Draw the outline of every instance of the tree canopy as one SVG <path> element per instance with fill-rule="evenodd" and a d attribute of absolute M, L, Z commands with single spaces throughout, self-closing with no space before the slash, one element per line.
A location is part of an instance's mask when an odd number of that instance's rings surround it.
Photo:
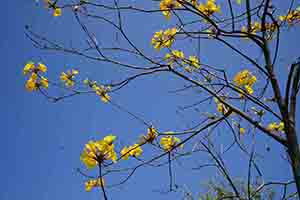
<path fill-rule="evenodd" d="M 300 2 L 292 0 L 288 1 L 270 0 L 161 0 L 145 1 L 123 0 L 102 1 L 98 0 L 47 0 L 38 3 L 37 9 L 41 9 L 62 24 L 53 26 L 47 33 L 30 24 L 26 25 L 25 34 L 34 47 L 53 56 L 70 57 L 81 62 L 70 62 L 64 67 L 49 65 L 47 59 L 26 62 L 24 66 L 25 87 L 28 92 L 41 94 L 48 101 L 59 107 L 60 102 L 71 101 L 80 96 L 93 99 L 73 107 L 83 107 L 91 102 L 96 107 L 101 106 L 102 117 L 111 116 L 115 127 L 108 127 L 114 131 L 93 137 L 86 134 L 81 146 L 80 163 L 75 167 L 85 183 L 85 191 L 90 192 L 100 192 L 100 199 L 111 199 L 115 189 L 124 187 L 130 182 L 135 182 L 135 176 L 142 176 L 136 183 L 153 190 L 147 179 L 158 180 L 161 185 L 161 195 L 172 193 L 184 194 L 177 198 L 193 199 L 298 199 L 300 192 L 300 170 L 299 127 L 299 109 L 297 105 L 299 98 L 300 61 L 297 49 L 299 45 Z M 283 163 L 291 170 L 283 175 L 272 171 L 277 163 Z M 70 38 L 60 38 L 58 32 L 68 32 Z M 128 130 L 127 125 L 131 133 L 119 133 L 113 130 Z M 204 181 L 198 180 L 194 174 L 200 174 Z M 99 121 L 99 129 L 107 126 Z M 197 192 L 190 195 L 189 188 Z M 163 173 L 155 174 L 158 169 Z M 138 174 L 143 168 L 143 175 Z M 77 114 L 90 115 L 83 112 Z M 154 113 L 150 110 L 160 110 Z"/>

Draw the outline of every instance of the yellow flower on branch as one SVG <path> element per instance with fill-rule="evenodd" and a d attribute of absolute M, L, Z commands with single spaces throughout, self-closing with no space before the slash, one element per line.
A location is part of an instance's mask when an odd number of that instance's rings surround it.
<path fill-rule="evenodd" d="M 130 147 L 131 151 L 130 152 L 130 156 L 137 157 L 141 155 L 143 151 L 140 145 L 139 144 L 135 144 Z"/>
<path fill-rule="evenodd" d="M 30 77 L 27 81 L 25 86 L 27 90 L 31 92 L 36 90 L 40 87 L 44 87 L 46 90 L 49 86 L 49 83 L 47 79 L 43 76 L 39 76 L 38 73 L 44 73 L 47 71 L 47 67 L 44 64 L 40 63 L 39 62 L 36 66 L 33 62 L 28 62 L 23 69 L 23 74 L 26 75 L 30 73 L 31 73 Z"/>
<path fill-rule="evenodd" d="M 243 70 L 243 71 L 238 72 L 235 76 L 233 80 L 233 81 L 237 86 L 242 87 L 245 89 L 246 93 L 251 94 L 253 94 L 254 91 L 252 87 L 257 80 L 256 76 L 252 75 L 252 73 L 247 70 Z M 242 97 L 244 96 L 242 90 L 240 93 L 241 98 Z"/>
<path fill-rule="evenodd" d="M 37 65 L 38 70 L 44 73 L 47 71 L 47 67 L 42 63 L 38 63 L 38 67 Z"/>
<path fill-rule="evenodd" d="M 284 132 L 284 123 L 282 122 L 278 123 L 275 122 L 271 123 L 270 123 L 267 128 L 269 130 L 273 132 L 277 132 L 276 133 L 280 132 Z"/>
<path fill-rule="evenodd" d="M 189 56 L 189 57 L 188 61 L 191 66 L 197 69 L 200 69 L 201 65 L 200 67 L 199 59 L 195 56 Z"/>
<path fill-rule="evenodd" d="M 93 89 L 96 93 L 101 98 L 102 102 L 107 103 L 109 102 L 111 98 L 108 94 L 108 91 L 109 93 L 111 89 L 110 86 L 104 87 L 106 86 L 101 85 L 99 86 L 95 84 L 92 87 Z"/>
<path fill-rule="evenodd" d="M 114 141 L 116 137 L 112 135 L 108 135 L 110 136 L 106 136 L 103 140 L 96 141 L 90 141 L 86 144 L 84 149 L 80 157 L 80 160 L 85 164 L 88 169 L 91 169 L 100 164 L 106 160 L 110 160 L 114 162 L 116 162 L 117 158 L 116 152 L 114 150 L 114 146 L 113 141 Z"/>
<path fill-rule="evenodd" d="M 200 3 L 198 7 L 198 10 L 204 14 L 209 17 L 215 13 L 220 13 L 221 11 L 221 7 L 217 5 L 216 6 L 215 0 L 207 0 L 206 4 Z"/>
<path fill-rule="evenodd" d="M 139 144 L 135 144 L 133 145 L 128 147 L 126 146 L 122 149 L 120 153 L 122 158 L 122 159 L 126 160 L 130 157 L 128 156 L 137 157 L 141 155 L 143 151 L 140 145 Z"/>
<path fill-rule="evenodd" d="M 290 26 L 294 24 L 292 23 L 299 23 L 300 21 L 300 10 L 295 9 L 297 10 L 292 10 L 286 15 L 279 16 L 279 20 L 282 22 L 283 22 L 287 21 Z"/>
<path fill-rule="evenodd" d="M 181 4 L 178 0 L 161 0 L 160 5 L 160 9 L 165 17 L 166 17 L 167 20 L 169 20 L 171 16 L 171 13 L 173 9 L 177 9 L 183 6 Z"/>
<path fill-rule="evenodd" d="M 74 79 L 76 74 L 77 75 L 79 72 L 77 70 L 73 69 L 69 70 L 68 69 L 67 73 L 63 72 L 61 73 L 60 78 L 61 81 L 65 82 L 65 86 L 67 87 L 71 87 L 75 84 Z"/>
<path fill-rule="evenodd" d="M 103 187 L 105 186 L 105 182 L 103 178 L 100 178 L 96 179 L 91 179 L 86 182 L 85 183 L 85 190 L 88 192 L 92 191 L 90 190 L 96 187 Z"/>
<path fill-rule="evenodd" d="M 152 44 L 155 49 L 160 50 L 162 48 L 166 47 L 170 48 L 173 43 L 175 40 L 175 36 L 178 31 L 176 28 L 172 28 L 170 29 L 166 29 L 165 31 L 161 30 L 155 33 L 151 41 Z"/>
<path fill-rule="evenodd" d="M 25 75 L 31 72 L 35 69 L 35 67 L 34 63 L 30 62 L 26 64 L 23 70 L 23 74 Z"/>
<path fill-rule="evenodd" d="M 165 58 L 170 66 L 173 66 L 174 62 L 177 62 L 178 65 L 180 63 L 178 63 L 181 59 L 181 62 L 184 58 L 184 53 L 182 51 L 178 50 L 172 50 L 171 53 L 167 53 L 165 56 Z"/>
<path fill-rule="evenodd" d="M 47 71 L 47 67 L 42 63 L 38 63 L 36 67 L 35 64 L 33 62 L 29 62 L 24 66 L 23 70 L 23 74 L 26 75 L 29 73 L 36 73 L 40 72 L 45 73 Z"/>
<path fill-rule="evenodd" d="M 36 73 L 32 73 L 31 76 L 27 81 L 25 86 L 28 91 L 32 91 L 37 90 L 38 86 L 37 81 L 37 77 L 38 77 Z"/>
<path fill-rule="evenodd" d="M 265 23 L 266 35 L 267 33 L 266 37 L 269 41 L 270 40 L 273 38 L 273 34 L 278 28 L 276 24 L 274 23 Z M 255 35 L 258 33 L 256 32 L 260 32 L 262 31 L 262 27 L 260 22 L 256 22 L 252 23 L 252 24 L 250 28 L 249 33 Z M 248 33 L 246 32 L 248 32 L 248 28 L 246 26 L 242 26 L 241 31 L 242 32 Z M 244 33 L 243 35 L 245 35 Z"/>
<path fill-rule="evenodd" d="M 183 62 L 183 64 L 187 66 L 184 66 L 184 69 L 186 71 L 190 73 L 191 73 L 195 70 L 200 69 L 201 67 L 199 63 L 199 59 L 195 56 L 189 56 L 189 58 L 188 59 L 184 59 Z"/>
<path fill-rule="evenodd" d="M 60 8 L 55 8 L 53 11 L 53 15 L 54 17 L 58 17 L 62 15 L 62 9 Z"/>
<path fill-rule="evenodd" d="M 58 17 L 62 15 L 62 9 L 57 6 L 57 1 L 53 2 L 50 0 L 44 0 L 46 8 L 54 10 L 53 11 L 53 15 L 54 17 Z"/>
<path fill-rule="evenodd" d="M 86 79 L 82 82 L 86 85 L 93 89 L 96 94 L 101 98 L 102 102 L 107 103 L 109 102 L 111 98 L 108 94 L 111 90 L 111 86 L 107 86 L 101 85 L 99 86 L 96 81 L 92 81 L 88 79 Z"/>
<path fill-rule="evenodd" d="M 45 77 L 41 76 L 40 83 L 41 86 L 45 88 L 48 88 L 49 86 L 48 78 L 47 80 Z"/>
<path fill-rule="evenodd" d="M 167 152 L 173 150 L 176 146 L 177 145 L 182 141 L 178 138 L 177 137 L 168 135 L 169 136 L 165 136 L 161 138 L 160 143 L 161 144 L 163 149 Z M 183 144 L 179 146 L 181 147 L 182 148 L 183 148 Z"/>
<path fill-rule="evenodd" d="M 103 138 L 103 139 L 106 143 L 110 145 L 116 140 L 116 136 L 115 136 L 111 134 L 112 135 L 109 135 Z"/>
<path fill-rule="evenodd" d="M 129 156 L 130 156 L 129 151 L 130 149 L 126 146 L 124 147 L 123 148 L 120 153 L 121 154 L 121 158 L 124 160 L 128 160 Z"/>
<path fill-rule="evenodd" d="M 254 35 L 259 31 L 261 31 L 261 24 L 259 22 L 256 22 L 252 23 L 252 24 L 250 28 L 250 32 L 249 33 L 253 34 Z M 248 31 L 246 26 L 243 26 L 241 30 L 243 32 L 248 32 Z"/>
<path fill-rule="evenodd" d="M 148 128 L 148 130 L 147 135 L 142 135 L 141 140 L 141 142 L 142 144 L 147 143 L 153 143 L 153 142 L 157 136 L 158 134 L 157 130 L 153 127 L 152 126 Z"/>

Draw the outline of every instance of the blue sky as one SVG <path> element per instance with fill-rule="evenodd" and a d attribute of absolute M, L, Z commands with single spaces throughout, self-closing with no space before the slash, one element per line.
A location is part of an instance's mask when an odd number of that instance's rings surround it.
<path fill-rule="evenodd" d="M 68 11 L 60 18 L 55 18 L 40 5 L 36 5 L 34 1 L 4 1 L 0 15 L 2 27 L 0 44 L 2 76 L 0 80 L 0 85 L 2 94 L 0 106 L 1 113 L 0 117 L 2 134 L 0 149 L 3 154 L 1 158 L 0 176 L 2 180 L 0 184 L 0 199 L 6 200 L 23 199 L 43 200 L 58 199 L 98 199 L 101 194 L 98 190 L 87 194 L 84 190 L 84 183 L 86 179 L 76 172 L 77 168 L 85 169 L 79 159 L 80 154 L 86 142 L 91 139 L 99 139 L 110 133 L 116 134 L 119 140 L 118 145 L 119 149 L 125 144 L 129 144 L 147 131 L 147 127 L 127 114 L 109 105 L 105 105 L 94 95 L 79 96 L 56 103 L 49 102 L 40 94 L 26 92 L 24 86 L 26 79 L 22 74 L 23 65 L 28 61 L 44 62 L 48 67 L 47 77 L 58 80 L 59 72 L 73 67 L 79 69 L 81 78 L 90 77 L 94 79 L 105 81 L 116 80 L 128 73 L 116 67 L 66 54 L 48 51 L 41 51 L 33 47 L 31 42 L 25 37 L 24 28 L 27 23 L 36 31 L 53 39 L 77 46 L 85 44 L 85 38 L 74 18 Z M 112 96 L 116 102 L 153 124 L 161 130 L 180 130 L 191 125 L 191 121 L 198 117 L 199 113 L 190 110 L 183 116 L 175 111 L 180 106 L 192 103 L 197 96 L 190 92 L 176 94 L 168 92 L 185 85 L 182 81 L 167 73 L 138 80 Z M 147 167 L 140 169 L 128 183 L 120 187 L 108 190 L 109 199 L 179 199 L 180 193 L 162 194 L 156 190 L 168 190 L 167 166 L 159 168 Z M 137 15 L 133 14 L 127 17 L 128 26 L 127 33 L 148 52 L 152 54 L 157 53 L 150 47 L 150 39 L 153 33 L 159 29 L 169 27 L 172 23 L 157 23 L 164 21 L 162 15 L 149 16 L 144 20 Z M 267 180 L 275 176 L 284 181 L 290 174 L 290 169 L 284 161 L 277 156 L 284 151 L 267 138 L 258 136 L 258 149 L 261 149 L 266 161 L 262 167 Z M 190 164 L 201 163 L 201 156 L 196 159 L 186 158 L 174 163 L 177 184 L 184 185 L 196 194 L 200 189 L 201 184 L 215 175 L 212 170 L 190 171 Z M 225 63 L 230 75 L 241 68 L 232 67 L 246 63 L 216 44 L 209 46 L 205 43 L 201 48 L 201 52 L 207 52 L 205 60 L 217 65 Z M 297 52 L 299 44 L 299 26 L 283 36 L 278 71 L 286 72 L 284 68 L 299 56 Z M 229 164 L 234 175 L 241 178 L 245 177 L 246 165 L 240 165 L 238 161 L 243 159 L 239 158 L 240 154 L 232 152 L 224 157 L 229 162 L 237 158 L 236 164 Z M 114 36 L 112 30 L 99 26 L 93 21 L 87 22 L 102 40 Z M 115 183 L 120 180 L 120 176 L 107 177 L 107 183 Z M 226 129 L 220 129 L 217 134 L 226 141 Z M 271 152 L 265 152 L 265 145 L 271 146 Z M 214 53 L 217 48 L 219 53 L 217 60 Z M 250 55 L 258 52 L 249 50 Z"/>

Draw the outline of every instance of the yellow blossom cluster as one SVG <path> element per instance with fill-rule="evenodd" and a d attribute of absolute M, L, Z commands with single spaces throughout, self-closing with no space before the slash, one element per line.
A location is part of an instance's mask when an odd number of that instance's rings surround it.
<path fill-rule="evenodd" d="M 143 151 L 140 145 L 139 144 L 135 144 L 133 145 L 128 147 L 126 146 L 122 149 L 120 153 L 122 158 L 122 159 L 126 160 L 130 157 L 128 156 L 137 157 L 141 155 Z"/>
<path fill-rule="evenodd" d="M 184 66 L 185 71 L 190 72 L 190 73 L 197 69 L 200 69 L 201 66 L 200 65 L 199 59 L 195 56 L 189 56 L 189 58 L 184 60 L 183 63 L 186 64 L 188 64 Z"/>
<path fill-rule="evenodd" d="M 100 178 L 96 179 L 91 179 L 86 182 L 85 183 L 85 190 L 88 192 L 90 192 L 92 188 L 99 187 L 104 187 L 105 183 L 103 178 Z"/>
<path fill-rule="evenodd" d="M 170 66 L 174 66 L 172 65 L 176 62 L 178 65 L 180 60 L 181 62 L 184 58 L 185 57 L 183 52 L 179 50 L 172 50 L 171 52 L 166 54 L 165 57 L 165 59 Z"/>
<path fill-rule="evenodd" d="M 47 71 L 47 67 L 44 64 L 40 63 L 39 62 L 36 66 L 33 62 L 28 62 L 25 66 L 23 70 L 23 74 L 26 75 L 30 73 L 31 73 L 30 77 L 27 81 L 25 86 L 28 91 L 34 91 L 38 89 L 40 87 L 48 88 L 49 86 L 48 78 L 47 80 L 44 76 L 40 76 L 39 73 L 44 73 Z"/>
<path fill-rule="evenodd" d="M 269 124 L 267 128 L 269 130 L 273 132 L 277 132 L 281 131 L 279 132 L 284 132 L 284 123 L 282 122 L 279 123 L 273 122 Z"/>
<path fill-rule="evenodd" d="M 300 21 L 300 8 L 299 8 L 295 10 L 292 10 L 286 15 L 279 16 L 279 20 L 282 22 L 283 22 L 287 21 L 289 25 L 293 25 L 295 23 L 299 23 Z"/>
<path fill-rule="evenodd" d="M 248 70 L 245 70 L 238 72 L 235 76 L 233 80 L 233 81 L 237 86 L 242 87 L 243 87 L 248 94 L 253 94 L 254 91 L 252 87 L 253 85 L 257 80 L 256 76 L 252 75 L 252 73 Z M 241 90 L 240 96 L 243 97 L 243 94 Z"/>
<path fill-rule="evenodd" d="M 153 143 L 153 141 L 154 141 L 158 134 L 157 130 L 152 126 L 148 128 L 148 130 L 147 135 L 142 135 L 141 140 L 141 144 L 149 143 Z"/>
<path fill-rule="evenodd" d="M 62 12 L 62 9 L 57 6 L 56 3 L 55 1 L 55 3 L 50 0 L 44 0 L 46 7 L 53 10 L 53 16 L 57 17 L 61 16 Z"/>
<path fill-rule="evenodd" d="M 269 40 L 273 38 L 273 33 L 278 29 L 275 23 L 265 23 L 265 27 L 267 35 L 267 39 Z M 257 22 L 253 22 L 250 28 L 249 33 L 255 35 L 258 33 L 256 32 L 261 32 L 262 30 L 262 28 L 261 23 Z M 244 33 L 248 32 L 248 28 L 246 26 L 242 26 L 241 31 L 242 32 L 246 32 Z"/>
<path fill-rule="evenodd" d="M 177 9 L 183 6 L 181 4 L 179 1 L 180 0 L 162 0 L 160 3 L 160 9 L 165 17 L 167 18 L 165 19 L 170 19 L 171 15 L 172 8 L 173 9 Z"/>
<path fill-rule="evenodd" d="M 165 56 L 165 60 L 167 60 L 168 66 L 169 64 L 172 68 L 174 63 L 175 63 L 179 64 L 184 67 L 184 70 L 188 72 L 192 72 L 197 69 L 200 69 L 200 64 L 199 59 L 195 56 L 190 56 L 187 58 L 185 58 L 185 56 L 183 52 L 179 50 L 172 50 L 171 52 L 166 54 Z M 181 64 L 180 62 L 181 60 Z"/>
<path fill-rule="evenodd" d="M 202 3 L 201 2 L 198 6 L 198 10 L 202 13 L 209 17 L 215 13 L 219 13 L 221 12 L 221 8 L 220 6 L 216 4 L 215 0 L 207 0 L 206 4 Z"/>
<path fill-rule="evenodd" d="M 175 36 L 178 31 L 176 28 L 173 28 L 169 29 L 164 30 L 166 31 L 161 30 L 155 33 L 153 37 L 151 42 L 154 48 L 158 50 L 160 50 L 162 48 L 166 47 L 170 48 L 173 43 L 175 39 Z"/>
<path fill-rule="evenodd" d="M 160 143 L 163 149 L 167 152 L 171 151 L 172 150 L 177 146 L 175 145 L 178 145 L 181 141 L 180 139 L 174 136 L 168 135 L 163 137 L 162 137 L 160 141 Z M 179 147 L 183 148 L 183 144 Z"/>
<path fill-rule="evenodd" d="M 87 79 L 85 79 L 84 82 L 85 85 L 87 85 L 93 89 L 97 95 L 101 98 L 102 102 L 107 103 L 109 102 L 111 98 L 108 94 L 108 92 L 112 91 L 110 86 L 106 86 L 102 85 L 99 86 L 96 81 L 91 81 Z"/>
<path fill-rule="evenodd" d="M 253 22 L 251 25 L 249 32 L 250 33 L 255 35 L 257 32 L 261 30 L 261 23 L 257 22 Z M 242 26 L 241 31 L 242 32 L 248 32 L 248 30 L 246 26 Z"/>
<path fill-rule="evenodd" d="M 86 144 L 84 149 L 80 157 L 80 160 L 85 164 L 88 169 L 91 169 L 102 163 L 106 160 L 110 160 L 114 162 L 116 162 L 117 158 L 117 155 L 114 149 L 114 145 L 113 143 L 116 138 L 117 137 L 113 135 L 109 135 L 98 141 L 90 141 Z"/>
<path fill-rule="evenodd" d="M 80 72 L 76 71 L 78 70 L 72 69 L 70 70 L 69 70 L 65 73 L 66 72 L 62 72 L 60 76 L 61 81 L 65 82 L 65 86 L 67 87 L 71 87 L 74 86 L 75 80 L 74 82 L 75 75 L 76 75 Z"/>
<path fill-rule="evenodd" d="M 106 166 L 104 162 L 110 160 L 115 164 L 117 160 L 117 155 L 114 149 L 114 141 L 116 140 L 116 136 L 112 135 L 109 135 L 98 141 L 90 141 L 86 144 L 84 149 L 80 157 L 80 159 L 87 168 L 91 169 L 97 166 L 101 167 Z M 153 144 L 153 141 L 157 138 L 159 134 L 157 130 L 153 126 L 149 126 L 147 134 L 142 136 L 142 141 L 134 144 L 130 146 L 125 146 L 120 152 L 120 159 L 127 160 L 131 157 L 137 158 L 142 155 L 143 151 L 142 146 L 148 143 Z M 180 139 L 171 135 L 175 132 L 169 131 L 163 133 L 167 136 L 162 137 L 160 141 L 160 145 L 165 152 L 170 152 L 177 147 L 177 146 L 181 141 Z M 103 177 L 96 179 L 91 179 L 85 182 L 85 191 L 90 192 L 93 188 L 100 187 L 104 187 L 105 183 Z M 183 148 L 183 144 L 180 144 L 179 148 Z"/>

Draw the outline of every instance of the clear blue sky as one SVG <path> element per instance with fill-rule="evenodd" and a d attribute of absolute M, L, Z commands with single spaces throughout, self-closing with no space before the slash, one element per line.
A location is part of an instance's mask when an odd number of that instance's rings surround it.
<path fill-rule="evenodd" d="M 60 18 L 55 18 L 40 5 L 36 5 L 34 1 L 3 1 L 0 16 L 2 28 L 0 34 L 1 70 L 2 76 L 0 80 L 1 96 L 0 110 L 1 142 L 0 149 L 2 153 L 0 171 L 0 200 L 31 199 L 36 200 L 71 199 L 99 199 L 100 191 L 94 191 L 88 194 L 84 190 L 84 183 L 86 179 L 76 172 L 76 168 L 84 169 L 79 157 L 85 143 L 90 139 L 99 139 L 108 134 L 112 133 L 117 135 L 120 142 L 118 148 L 125 144 L 129 144 L 141 134 L 146 132 L 147 127 L 135 120 L 127 114 L 109 105 L 105 105 L 95 96 L 79 96 L 56 103 L 49 102 L 42 96 L 37 93 L 27 93 L 24 87 L 26 78 L 22 76 L 22 68 L 27 61 L 44 62 L 48 67 L 47 77 L 58 80 L 60 72 L 71 67 L 79 69 L 82 78 L 88 77 L 105 81 L 115 80 L 125 74 L 115 67 L 87 60 L 66 54 L 41 51 L 33 47 L 31 42 L 25 37 L 24 27 L 27 23 L 40 33 L 69 45 L 71 41 L 75 45 L 84 44 L 85 40 L 73 16 L 68 11 Z M 184 86 L 182 82 L 169 75 L 164 74 L 137 81 L 120 92 L 112 95 L 114 100 L 156 126 L 161 130 L 182 130 L 199 114 L 192 112 L 183 117 L 175 111 L 178 106 L 192 103 L 197 96 L 191 93 L 173 94 L 167 92 Z M 157 190 L 168 190 L 167 166 L 159 168 L 147 167 L 140 169 L 128 183 L 120 187 L 108 190 L 109 199 L 180 199 L 180 193 L 160 194 Z M 145 49 L 149 48 L 148 52 L 155 53 L 150 46 L 151 35 L 156 31 L 162 28 L 169 27 L 172 23 L 167 24 L 159 23 L 165 21 L 161 15 L 149 17 L 144 21 L 135 14 L 128 18 L 129 24 L 128 34 Z M 210 179 L 215 173 L 209 170 L 199 171 L 191 171 L 189 164 L 201 163 L 201 156 L 195 160 L 186 158 L 174 163 L 177 184 L 184 185 L 189 188 L 196 194 L 202 183 Z M 289 167 L 279 157 L 283 150 L 277 149 L 270 140 L 262 137 L 258 148 L 262 149 L 266 161 L 262 167 L 266 179 L 275 176 L 282 180 L 291 175 Z M 299 25 L 282 39 L 281 59 L 278 63 L 278 70 L 284 72 L 287 65 L 296 59 L 299 55 Z M 216 46 L 208 47 L 204 45 L 201 50 L 207 52 L 205 61 L 229 67 L 230 75 L 240 68 L 230 71 L 231 67 L 242 64 L 246 65 L 245 61 L 233 59 L 237 57 L 219 47 L 217 57 L 215 51 Z M 232 173 L 238 177 L 245 178 L 246 165 L 239 165 L 240 154 L 233 153 L 225 156 L 226 160 L 238 159 L 236 164 L 229 164 L 232 168 Z M 112 35 L 111 30 L 106 29 L 89 22 L 100 38 L 104 38 Z M 108 183 L 116 183 L 121 177 L 115 176 L 106 178 Z M 271 152 L 265 152 L 265 144 L 271 145 Z M 218 130 L 221 138 L 229 130 Z"/>

